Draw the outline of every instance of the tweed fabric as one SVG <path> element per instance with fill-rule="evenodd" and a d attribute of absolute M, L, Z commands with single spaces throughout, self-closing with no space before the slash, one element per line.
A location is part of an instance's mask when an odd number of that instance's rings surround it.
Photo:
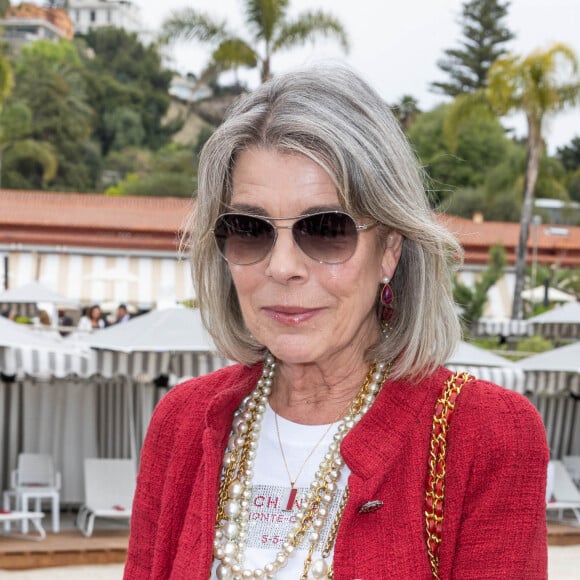
<path fill-rule="evenodd" d="M 538 413 L 523 396 L 483 381 L 473 381 L 463 387 L 451 425 L 448 443 L 443 543 L 440 553 L 440 574 L 442 579 L 547 579 L 547 538 L 545 514 L 545 486 L 548 452 L 544 428 Z M 234 410 L 255 385 L 261 371 L 261 364 L 248 368 L 236 365 L 179 385 L 165 396 L 154 413 L 142 452 L 124 580 L 207 579 L 211 570 L 212 546 L 221 464 Z M 351 471 L 349 481 L 350 495 L 336 539 L 334 560 L 335 580 L 430 579 L 431 575 L 425 542 L 423 506 L 428 466 L 429 439 L 435 403 L 442 384 L 452 373 L 442 367 L 419 385 L 403 381 L 388 381 L 370 411 L 342 442 L 342 454 Z M 369 500 L 382 500 L 383 508 L 369 513 L 359 513 L 359 508 Z"/>

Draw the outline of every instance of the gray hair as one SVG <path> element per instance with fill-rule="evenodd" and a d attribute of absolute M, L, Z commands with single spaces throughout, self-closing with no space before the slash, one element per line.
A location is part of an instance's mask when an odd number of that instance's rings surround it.
<path fill-rule="evenodd" d="M 390 109 L 375 91 L 355 73 L 343 66 L 319 65 L 277 76 L 238 101 L 204 147 L 199 163 L 197 200 L 191 221 L 190 238 L 193 276 L 203 320 L 217 347 L 225 356 L 246 364 L 255 363 L 264 356 L 265 348 L 253 338 L 245 325 L 227 264 L 218 252 L 212 233 L 214 223 L 230 202 L 233 165 L 240 152 L 252 147 L 270 148 L 282 153 L 304 155 L 320 165 L 336 184 L 338 197 L 345 210 L 361 216 L 369 216 L 386 227 L 379 228 L 380 241 L 386 245 L 387 232 L 395 230 L 403 236 L 401 259 L 391 282 L 395 298 L 396 315 L 391 322 L 389 333 L 367 353 L 370 359 L 394 361 L 390 377 L 417 379 L 425 376 L 447 360 L 461 335 L 452 295 L 451 283 L 453 262 L 458 263 L 462 255 L 461 247 L 451 233 L 436 221 L 427 199 L 420 166 Z M 377 291 L 377 322 L 379 318 L 379 295 Z"/>

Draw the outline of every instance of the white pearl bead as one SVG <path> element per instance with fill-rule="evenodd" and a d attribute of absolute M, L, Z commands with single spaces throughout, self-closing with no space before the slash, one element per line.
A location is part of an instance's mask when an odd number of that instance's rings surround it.
<path fill-rule="evenodd" d="M 230 500 L 225 503 L 224 509 L 224 513 L 231 518 L 235 518 L 240 514 L 241 508 L 240 504 L 234 500 Z"/>
<path fill-rule="evenodd" d="M 222 562 L 217 568 L 216 571 L 216 575 L 219 580 L 231 580 L 233 577 L 233 575 L 230 568 L 226 566 L 225 567 Z"/>
<path fill-rule="evenodd" d="M 238 479 L 233 480 L 228 488 L 228 494 L 229 498 L 235 499 L 240 498 L 244 490 L 244 488 Z"/>
<path fill-rule="evenodd" d="M 325 560 L 320 559 L 313 562 L 310 572 L 313 578 L 318 579 L 326 578 L 328 573 L 328 566 Z"/>
<path fill-rule="evenodd" d="M 227 538 L 232 539 L 237 537 L 239 533 L 239 527 L 236 523 L 232 521 L 227 521 L 223 526 L 223 533 Z"/>
<path fill-rule="evenodd" d="M 225 543 L 223 547 L 224 553 L 227 556 L 235 557 L 237 555 L 238 551 L 237 545 L 234 543 L 229 541 Z"/>
<path fill-rule="evenodd" d="M 264 566 L 264 570 L 267 575 L 273 574 L 276 570 L 276 568 L 274 564 L 273 563 L 269 563 Z"/>

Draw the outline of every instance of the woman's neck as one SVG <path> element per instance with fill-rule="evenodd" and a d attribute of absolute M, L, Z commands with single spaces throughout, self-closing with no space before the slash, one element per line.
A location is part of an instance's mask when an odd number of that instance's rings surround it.
<path fill-rule="evenodd" d="M 325 424 L 334 422 L 343 417 L 353 399 L 358 392 L 369 370 L 369 365 L 363 361 L 352 362 L 339 368 L 334 365 L 327 365 L 309 364 L 303 365 L 289 364 L 278 361 L 270 403 L 277 414 L 291 421 L 303 424 Z"/>

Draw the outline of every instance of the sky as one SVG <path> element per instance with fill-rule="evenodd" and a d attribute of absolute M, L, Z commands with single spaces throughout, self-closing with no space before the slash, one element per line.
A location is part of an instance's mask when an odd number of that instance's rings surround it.
<path fill-rule="evenodd" d="M 343 53 L 337 43 L 323 40 L 274 56 L 272 64 L 274 73 L 321 60 L 340 60 L 348 63 L 368 80 L 390 104 L 406 94 L 414 96 L 423 110 L 428 110 L 444 100 L 443 96 L 430 92 L 430 82 L 447 79 L 436 64 L 446 49 L 456 47 L 462 35 L 458 21 L 464 0 L 290 0 L 289 15 L 296 15 L 307 10 L 324 10 L 339 18 L 347 30 L 351 47 L 348 54 Z M 507 46 L 512 53 L 525 54 L 537 49 L 545 49 L 556 42 L 567 43 L 580 56 L 580 0 L 512 0 L 506 23 L 517 37 Z M 133 0 L 141 9 L 142 23 L 151 31 L 156 30 L 171 12 L 189 6 L 221 19 L 227 19 L 233 30 L 243 31 L 243 0 Z M 547 121 L 544 134 L 550 153 L 580 134 L 580 105 L 569 112 L 561 113 Z M 176 44 L 170 52 L 175 70 L 199 73 L 209 58 L 210 50 L 198 42 Z M 525 122 L 522 116 L 513 116 L 503 121 L 505 126 L 515 128 L 516 134 L 525 135 Z M 258 84 L 257 71 L 242 76 L 250 88 Z"/>

